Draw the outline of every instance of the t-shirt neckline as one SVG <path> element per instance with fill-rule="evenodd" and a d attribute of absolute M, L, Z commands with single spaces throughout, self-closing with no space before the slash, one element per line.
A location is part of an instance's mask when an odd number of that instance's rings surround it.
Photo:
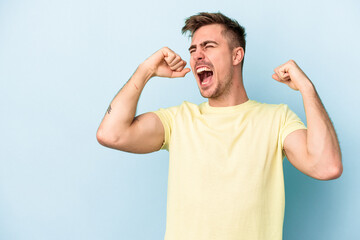
<path fill-rule="evenodd" d="M 237 112 L 240 110 L 245 110 L 252 106 L 256 101 L 249 99 L 245 102 L 237 105 L 232 106 L 222 107 L 214 107 L 210 106 L 208 101 L 201 104 L 201 111 L 203 114 L 220 113 L 230 113 Z"/>

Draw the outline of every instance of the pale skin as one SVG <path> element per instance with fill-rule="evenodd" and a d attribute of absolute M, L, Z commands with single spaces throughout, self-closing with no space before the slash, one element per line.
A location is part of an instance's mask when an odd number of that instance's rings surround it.
<path fill-rule="evenodd" d="M 160 120 L 155 113 L 145 113 L 135 117 L 137 104 L 141 93 L 147 82 L 153 77 L 177 78 L 183 77 L 190 72 L 190 68 L 185 68 L 186 62 L 177 54 L 170 49 L 166 47 L 157 51 L 140 65 L 132 76 L 112 101 L 98 129 L 97 138 L 102 145 L 112 148 L 135 153 L 147 153 L 159 150 L 164 140 L 164 129 Z M 321 180 L 328 180 L 340 177 L 342 170 L 341 153 L 335 130 L 325 109 L 311 81 L 292 59 L 284 64 L 276 68 L 272 77 L 276 80 L 287 85 L 291 88 L 300 92 L 302 96 L 307 120 L 307 130 L 297 130 L 289 134 L 284 141 L 284 150 L 288 159 L 298 170 L 311 177 Z M 244 56 L 244 50 L 240 47 L 229 48 L 228 39 L 222 34 L 223 26 L 216 24 L 200 27 L 193 35 L 192 42 L 189 50 L 191 55 L 190 65 L 198 84 L 200 93 L 209 100 L 209 104 L 214 107 L 232 106 L 246 102 L 248 98 L 243 85 L 241 64 Z M 196 72 L 199 67 L 208 67 L 214 73 L 206 84 L 202 84 Z"/>

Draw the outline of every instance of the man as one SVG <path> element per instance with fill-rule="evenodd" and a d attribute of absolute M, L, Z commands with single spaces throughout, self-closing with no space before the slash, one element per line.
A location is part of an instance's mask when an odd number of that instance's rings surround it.
<path fill-rule="evenodd" d="M 276 105 L 260 103 L 249 99 L 243 86 L 242 69 L 245 51 L 245 31 L 237 22 L 219 13 L 200 13 L 187 19 L 182 32 L 190 31 L 192 39 L 190 49 L 190 65 L 202 96 L 209 100 L 199 105 L 186 102 L 178 106 L 143 114 L 135 117 L 136 106 L 141 92 L 148 80 L 155 76 L 172 78 L 183 77 L 190 71 L 181 57 L 168 48 L 162 48 L 143 62 L 112 101 L 97 133 L 97 139 L 104 146 L 134 153 L 147 153 L 163 149 L 170 151 L 167 209 L 167 219 L 165 240 L 207 240 L 211 239 L 232 240 L 282 239 L 282 232 L 285 201 L 282 162 L 285 155 L 294 166 L 304 173 L 316 179 L 327 180 L 338 178 L 342 172 L 341 154 L 335 131 L 312 83 L 292 59 L 276 69 L 272 77 L 302 94 L 307 120 L 307 128 L 293 112 L 284 104 Z"/>

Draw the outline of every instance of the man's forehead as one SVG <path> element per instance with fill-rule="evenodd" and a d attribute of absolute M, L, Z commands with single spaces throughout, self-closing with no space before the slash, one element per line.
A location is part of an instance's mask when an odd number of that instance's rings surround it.
<path fill-rule="evenodd" d="M 210 25 L 206 25 L 201 27 L 195 31 L 192 37 L 191 41 L 191 45 L 195 45 L 200 44 L 205 41 L 209 40 L 216 41 L 223 39 L 223 37 L 222 33 L 224 29 L 224 28 L 222 25 L 218 24 L 212 24 Z"/>

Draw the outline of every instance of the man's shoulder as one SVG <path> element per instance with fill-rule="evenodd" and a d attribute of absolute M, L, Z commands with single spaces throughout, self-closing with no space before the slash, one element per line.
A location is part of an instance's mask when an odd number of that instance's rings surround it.
<path fill-rule="evenodd" d="M 177 108 L 178 110 L 187 111 L 199 111 L 199 110 L 204 103 L 205 105 L 205 102 L 203 103 L 198 104 L 187 101 L 183 101 L 180 105 L 175 106 L 172 108 Z"/>
<path fill-rule="evenodd" d="M 289 109 L 288 105 L 283 103 L 270 103 L 255 101 L 257 103 L 253 105 L 253 109 L 252 109 L 254 113 L 259 116 L 268 116 L 268 117 L 272 116 L 276 116 L 282 118 L 286 113 Z"/>
<path fill-rule="evenodd" d="M 197 105 L 199 104 L 192 103 L 188 101 L 183 101 L 181 104 L 168 107 L 161 108 L 158 110 L 153 112 L 157 113 L 161 112 L 170 114 L 174 116 L 178 114 L 178 113 L 191 112 L 199 112 L 199 111 L 201 104 Z"/>
<path fill-rule="evenodd" d="M 277 104 L 273 103 L 259 102 L 261 101 L 252 100 L 256 103 L 255 105 L 256 107 L 270 110 L 282 110 L 286 108 L 287 106 L 288 105 L 283 103 Z"/>

